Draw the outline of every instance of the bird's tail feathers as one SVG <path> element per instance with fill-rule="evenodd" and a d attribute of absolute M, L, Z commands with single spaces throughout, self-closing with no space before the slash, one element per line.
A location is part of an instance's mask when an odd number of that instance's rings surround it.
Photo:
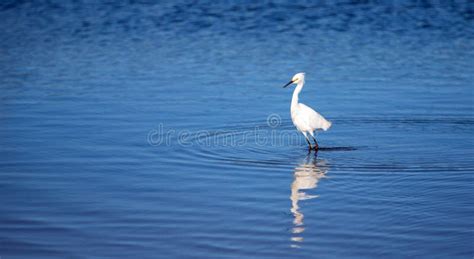
<path fill-rule="evenodd" d="M 323 130 L 326 131 L 332 126 L 332 122 L 329 121 L 325 121 L 324 125 Z"/>

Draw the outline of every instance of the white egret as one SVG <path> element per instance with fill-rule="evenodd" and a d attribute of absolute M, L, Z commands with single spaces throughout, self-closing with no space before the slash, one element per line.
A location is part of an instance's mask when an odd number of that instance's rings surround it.
<path fill-rule="evenodd" d="M 314 131 L 321 129 L 325 131 L 329 129 L 332 123 L 328 121 L 321 115 L 311 108 L 302 103 L 299 103 L 299 94 L 304 86 L 305 80 L 305 73 L 298 73 L 293 76 L 292 80 L 285 85 L 284 88 L 292 84 L 297 84 L 297 85 L 293 93 L 291 104 L 291 116 L 293 123 L 296 127 L 298 131 L 302 133 L 305 137 L 310 149 L 313 148 L 309 139 L 308 134 L 313 138 L 315 144 L 314 149 L 318 150 L 319 146 L 314 136 Z"/>

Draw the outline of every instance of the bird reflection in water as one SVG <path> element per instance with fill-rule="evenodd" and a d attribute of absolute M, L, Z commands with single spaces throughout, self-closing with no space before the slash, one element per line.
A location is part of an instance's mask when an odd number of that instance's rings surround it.
<path fill-rule="evenodd" d="M 304 224 L 303 222 L 304 216 L 299 207 L 299 201 L 312 199 L 318 197 L 317 195 L 311 195 L 302 190 L 308 190 L 316 188 L 320 179 L 324 177 L 328 171 L 329 168 L 325 160 L 321 159 L 317 159 L 316 155 L 309 153 L 302 164 L 301 162 L 294 170 L 294 180 L 291 185 L 291 194 L 290 198 L 292 202 L 291 211 L 294 217 L 293 223 L 292 234 L 293 234 L 291 238 L 292 242 L 291 247 L 298 248 L 300 247 L 299 243 L 303 242 L 303 238 L 301 235 L 305 230 Z"/>

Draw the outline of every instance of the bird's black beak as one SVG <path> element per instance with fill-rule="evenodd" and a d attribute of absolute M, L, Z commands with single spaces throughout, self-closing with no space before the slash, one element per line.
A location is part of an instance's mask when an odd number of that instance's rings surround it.
<path fill-rule="evenodd" d="M 293 81 L 292 79 L 291 81 L 290 81 L 285 85 L 282 87 L 285 88 L 294 82 Z"/>

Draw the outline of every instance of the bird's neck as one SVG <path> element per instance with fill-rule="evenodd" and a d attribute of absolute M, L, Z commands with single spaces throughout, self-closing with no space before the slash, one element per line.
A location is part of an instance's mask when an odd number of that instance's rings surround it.
<path fill-rule="evenodd" d="M 304 81 L 302 81 L 298 83 L 293 93 L 291 104 L 291 108 L 292 110 L 296 108 L 298 104 L 299 100 L 299 94 L 301 91 L 303 87 L 304 83 Z"/>

